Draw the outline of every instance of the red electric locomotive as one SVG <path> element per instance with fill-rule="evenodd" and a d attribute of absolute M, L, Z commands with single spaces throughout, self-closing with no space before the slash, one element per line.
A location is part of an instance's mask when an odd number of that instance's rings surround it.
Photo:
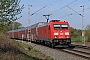
<path fill-rule="evenodd" d="M 63 22 L 58 20 L 54 20 L 50 21 L 50 23 L 48 23 L 41 25 L 38 29 L 38 36 L 37 36 L 39 41 L 43 42 L 43 43 L 53 47 L 57 46 L 61 46 L 60 45 L 62 46 L 64 45 L 68 46 L 71 42 L 71 38 L 70 34 L 71 36 L 70 31 L 70 26 L 68 22 L 64 21 Z"/>

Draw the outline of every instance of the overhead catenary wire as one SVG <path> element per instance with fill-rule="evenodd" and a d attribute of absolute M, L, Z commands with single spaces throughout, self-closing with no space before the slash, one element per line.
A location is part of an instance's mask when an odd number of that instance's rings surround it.
<path fill-rule="evenodd" d="M 77 0 L 75 0 L 65 6 L 63 6 L 62 8 L 57 9 L 56 11 L 52 12 L 50 15 L 52 15 L 54 13 L 60 10 L 60 9 L 62 9 L 73 3 L 76 2 Z M 47 6 L 45 6 L 44 7 L 31 14 L 31 16 L 33 15 L 39 11 L 44 8 L 46 8 Z M 54 3 L 49 4 L 52 5 L 55 4 L 55 2 L 59 1 L 59 0 L 55 1 Z M 89 0 L 86 0 L 89 1 Z M 79 2 L 82 3 L 82 2 Z M 75 4 L 75 5 L 77 5 Z M 84 1 L 83 1 L 84 2 Z M 49 8 L 49 7 L 48 7 Z"/>
<path fill-rule="evenodd" d="M 68 16 L 72 15 L 72 13 L 67 15 L 66 15 L 62 17 L 59 18 L 64 18 Z"/>
<path fill-rule="evenodd" d="M 44 8 L 47 6 L 45 6 L 41 8 L 35 12 L 30 15 L 31 16 L 38 12 Z"/>
<path fill-rule="evenodd" d="M 59 11 L 59 10 L 64 8 L 71 4 L 72 4 L 78 0 L 75 0 L 66 5 L 58 9 L 50 14 L 51 15 L 56 12 Z M 50 4 L 50 5 L 54 5 L 52 4 L 54 3 Z M 57 2 L 59 0 L 55 1 Z M 73 14 L 68 14 L 71 15 Z M 46 5 L 46 7 L 47 7 L 47 6 Z M 48 8 L 49 8 L 49 7 L 48 6 Z M 32 15 L 33 15 L 33 14 L 32 13 Z"/>
<path fill-rule="evenodd" d="M 58 11 L 61 9 L 62 9 L 77 1 L 77 0 L 74 0 L 74 1 L 66 5 L 66 6 L 64 6 L 61 8 L 53 12 L 52 12 L 51 16 L 54 13 Z M 60 18 L 63 18 L 68 16 L 73 15 L 73 13 L 70 14 L 68 14 Z M 89 0 L 86 0 L 78 3 L 79 3 L 75 4 L 74 5 L 80 4 L 80 3 L 83 3 L 83 2 L 89 1 Z M 90 9 L 90 8 L 88 8 L 84 10 Z M 79 14 L 78 12 L 81 12 L 81 11 L 76 12 Z M 74 15 L 76 15 L 74 14 Z M 89 2 L 88 2 L 89 3 Z M 89 4 L 88 4 L 89 5 Z"/>
<path fill-rule="evenodd" d="M 31 14 L 31 16 L 35 14 L 41 10 L 45 8 L 48 7 L 47 10 L 49 8 L 48 5 L 43 6 L 45 7 L 43 7 Z M 49 5 L 50 6 L 54 4 L 58 1 L 60 0 L 56 0 L 56 1 L 50 4 Z M 47 9 L 45 9 L 45 10 L 46 10 Z"/>
<path fill-rule="evenodd" d="M 43 18 L 39 18 L 34 20 L 30 23 L 36 22 L 34 23 L 36 23 L 38 19 L 39 20 Z M 39 16 L 42 17 L 44 16 Z"/>
<path fill-rule="evenodd" d="M 78 12 L 68 6 L 67 7 L 72 10 L 79 15 L 83 16 L 79 13 L 80 12 L 82 11 L 78 11 Z M 62 17 L 59 18 L 64 18 L 68 16 L 75 15 L 74 13 L 71 13 L 66 15 Z M 86 10 L 90 9 L 89 6 L 87 9 L 83 9 Z M 85 1 L 81 2 L 78 4 L 85 2 Z M 86 0 L 88 1 L 90 0 Z M 76 5 L 76 4 L 75 3 L 75 5 Z"/>
<path fill-rule="evenodd" d="M 74 0 L 74 1 L 62 7 L 51 13 L 51 15 L 56 12 L 64 8 L 73 3 L 77 1 L 78 0 Z"/>
<path fill-rule="evenodd" d="M 47 9 L 49 9 L 51 5 L 51 6 L 60 0 L 57 0 L 52 3 L 48 5 Z M 61 1 L 61 0 L 60 1 Z"/>
<path fill-rule="evenodd" d="M 74 13 L 71 13 L 66 15 L 62 17 L 59 18 L 64 18 L 68 16 L 75 15 Z M 84 11 L 88 10 L 89 9 L 90 9 L 90 8 L 87 8 L 85 9 L 84 10 Z M 78 13 L 82 11 L 80 11 L 79 10 L 77 14 L 80 14 Z"/>
<path fill-rule="evenodd" d="M 87 2 L 89 1 L 87 0 L 83 1 L 82 1 L 76 4 L 73 5 L 75 5 Z"/>
<path fill-rule="evenodd" d="M 60 10 L 61 9 L 65 8 L 71 4 L 75 3 L 77 0 L 75 0 L 70 3 L 58 9 L 50 14 L 52 17 L 52 14 Z M 62 17 L 63 18 L 74 14 L 72 13 L 67 15 Z M 55 4 L 53 3 L 51 4 L 49 5 L 51 5 Z M 48 7 L 49 8 L 47 5 L 45 8 Z M 79 2 L 81 3 L 85 2 L 83 1 L 84 2 Z M 38 20 L 37 18 L 35 21 Z M 59 0 L 55 1 L 57 2 Z M 88 1 L 90 0 L 86 0 Z M 75 5 L 77 5 L 76 3 Z M 89 9 L 89 8 L 88 7 L 88 9 Z M 79 14 L 79 13 L 78 12 L 78 14 Z M 42 15 L 43 15 L 43 14 L 42 13 Z M 42 16 L 41 15 L 41 17 L 42 17 Z"/>
<path fill-rule="evenodd" d="M 76 13 L 82 16 L 81 14 L 80 14 L 76 11 L 68 6 L 67 7 Z"/>
<path fill-rule="evenodd" d="M 47 5 L 41 8 L 42 8 L 31 14 L 31 16 L 32 16 L 41 10 L 47 7 L 48 10 L 50 5 L 50 6 L 56 3 L 56 2 L 59 1 L 59 0 L 54 1 L 53 3 L 49 4 L 49 6 Z M 41 19 L 41 18 L 36 19 L 35 21 L 37 21 L 38 19 Z M 42 15 L 41 17 L 43 17 Z M 35 15 L 35 16 L 37 16 Z M 45 9 L 46 10 L 46 9 Z M 43 14 L 42 14 L 43 15 Z"/>

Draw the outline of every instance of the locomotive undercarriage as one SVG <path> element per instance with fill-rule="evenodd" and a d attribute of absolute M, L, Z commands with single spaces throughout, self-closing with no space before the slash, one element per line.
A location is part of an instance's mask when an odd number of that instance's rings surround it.
<path fill-rule="evenodd" d="M 67 39 L 63 40 L 65 39 L 61 39 L 59 40 L 56 39 L 52 41 L 51 44 L 52 47 L 56 47 L 59 46 L 57 47 L 62 46 L 69 46 L 70 43 L 71 45 L 71 39 Z"/>
<path fill-rule="evenodd" d="M 68 45 L 71 44 L 71 39 L 56 39 L 52 40 L 37 40 L 37 44 L 38 43 L 45 45 L 46 45 L 53 48 L 59 46 L 57 47 L 61 46 L 62 46 L 62 47 L 66 45 L 66 46 L 70 46 Z"/>
<path fill-rule="evenodd" d="M 59 44 L 70 44 L 71 42 L 71 40 L 69 39 L 65 40 L 53 40 L 54 43 Z"/>

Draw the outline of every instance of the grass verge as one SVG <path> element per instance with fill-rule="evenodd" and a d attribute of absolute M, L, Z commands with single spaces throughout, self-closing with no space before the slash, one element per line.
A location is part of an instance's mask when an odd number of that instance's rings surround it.
<path fill-rule="evenodd" d="M 10 40 L 7 36 L 6 38 L 5 35 L 0 35 L 0 60 L 54 60 L 48 56 L 47 56 L 43 54 L 39 51 L 35 49 L 28 50 L 28 45 L 27 44 L 23 44 L 20 42 L 14 40 Z"/>

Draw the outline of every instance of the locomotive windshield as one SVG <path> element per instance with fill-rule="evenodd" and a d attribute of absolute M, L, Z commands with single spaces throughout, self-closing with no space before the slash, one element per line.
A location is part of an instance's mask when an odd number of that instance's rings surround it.
<path fill-rule="evenodd" d="M 66 24 L 54 24 L 54 29 L 56 30 L 58 30 L 63 29 L 61 30 L 65 29 L 68 29 L 68 25 Z"/>

